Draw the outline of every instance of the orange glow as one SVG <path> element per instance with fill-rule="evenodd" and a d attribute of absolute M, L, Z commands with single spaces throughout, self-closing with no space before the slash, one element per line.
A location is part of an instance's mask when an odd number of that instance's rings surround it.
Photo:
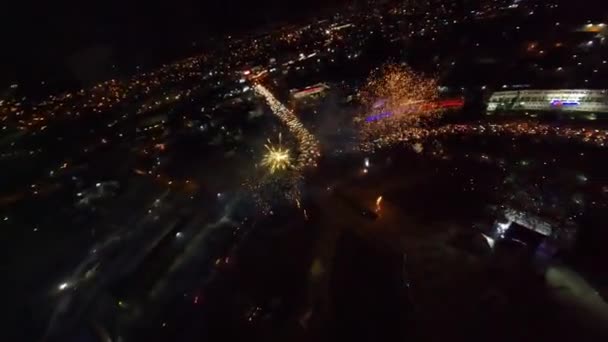
<path fill-rule="evenodd" d="M 376 200 L 376 206 L 375 210 L 377 213 L 381 211 L 381 205 L 383 200 L 383 196 L 379 196 Z"/>

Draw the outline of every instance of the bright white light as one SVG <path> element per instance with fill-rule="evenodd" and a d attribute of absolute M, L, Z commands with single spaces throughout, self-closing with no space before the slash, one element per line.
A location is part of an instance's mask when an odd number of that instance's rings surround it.
<path fill-rule="evenodd" d="M 482 233 L 482 235 L 485 239 L 487 242 L 489 246 L 489 247 L 493 249 L 495 244 L 495 240 L 492 238 Z"/>
<path fill-rule="evenodd" d="M 100 187 L 101 185 L 101 183 L 96 183 L 96 187 Z"/>
<path fill-rule="evenodd" d="M 176 238 L 179 238 L 183 237 L 183 233 L 181 232 L 177 232 L 175 235 Z"/>
<path fill-rule="evenodd" d="M 367 169 L 370 165 L 370 162 L 368 157 L 367 156 L 364 160 L 364 164 Z"/>
<path fill-rule="evenodd" d="M 243 88 L 243 92 L 246 92 L 250 90 L 251 88 L 248 86 L 246 86 Z"/>
<path fill-rule="evenodd" d="M 70 285 L 66 282 L 63 283 L 58 286 L 59 291 L 60 290 L 61 291 L 67 289 L 69 286 Z"/>
<path fill-rule="evenodd" d="M 497 229 L 496 227 L 497 232 L 500 237 L 504 237 L 504 235 L 506 232 L 510 227 L 512 223 L 512 221 L 510 221 L 506 223 L 500 222 L 497 223 Z"/>

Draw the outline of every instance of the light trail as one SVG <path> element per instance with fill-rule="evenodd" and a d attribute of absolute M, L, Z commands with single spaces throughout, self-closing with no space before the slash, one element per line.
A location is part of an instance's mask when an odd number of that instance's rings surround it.
<path fill-rule="evenodd" d="M 406 66 L 388 65 L 372 74 L 367 82 L 359 93 L 363 105 L 377 114 L 358 117 L 355 122 L 359 123 L 360 150 L 370 152 L 399 144 L 410 143 L 419 154 L 422 150 L 420 142 L 427 139 L 441 138 L 449 136 L 471 136 L 476 135 L 522 137 L 553 137 L 570 141 L 604 147 L 608 144 L 608 130 L 604 129 L 561 127 L 533 122 L 515 122 L 501 124 L 481 123 L 459 124 L 449 124 L 434 128 L 427 125 L 442 116 L 446 110 L 461 108 L 465 102 L 460 98 L 438 100 L 436 80 L 421 77 Z"/>
<path fill-rule="evenodd" d="M 279 119 L 282 123 L 286 125 L 290 133 L 294 135 L 297 141 L 299 154 L 293 164 L 294 168 L 298 170 L 302 170 L 308 167 L 317 167 L 317 160 L 320 156 L 320 151 L 318 141 L 303 125 L 293 112 L 285 106 L 265 87 L 260 84 L 255 84 L 254 87 L 255 92 L 265 98 L 272 111 Z"/>
<path fill-rule="evenodd" d="M 297 147 L 294 149 L 295 159 L 290 158 L 287 150 L 275 151 L 269 150 L 272 158 L 265 160 L 262 165 L 271 166 L 271 177 L 265 177 L 245 183 L 253 193 L 257 204 L 266 214 L 272 214 L 272 203 L 279 199 L 294 203 L 300 208 L 300 187 L 303 176 L 303 171 L 307 168 L 317 166 L 317 161 L 320 156 L 319 142 L 303 125 L 293 112 L 287 108 L 266 88 L 260 84 L 256 83 L 253 88 L 257 95 L 264 97 L 274 115 L 287 127 L 289 132 L 294 135 Z M 280 162 L 281 168 L 286 167 L 282 172 L 274 173 L 272 165 L 278 164 L 275 162 Z M 289 167 L 285 164 L 288 160 L 290 163 Z M 304 216 L 307 217 L 305 210 Z"/>
<path fill-rule="evenodd" d="M 360 149 L 363 151 L 371 152 L 398 144 L 405 143 L 416 143 L 428 139 L 445 137 L 449 136 L 466 135 L 470 136 L 477 135 L 523 137 L 527 136 L 532 137 L 553 137 L 563 139 L 569 141 L 581 143 L 602 147 L 608 146 L 608 130 L 602 129 L 587 128 L 561 127 L 529 122 L 523 123 L 487 124 L 457 124 L 447 125 L 436 128 L 430 128 L 406 126 L 395 126 L 386 134 L 372 140 L 368 139 L 361 142 Z"/>
<path fill-rule="evenodd" d="M 380 212 L 382 207 L 381 207 L 383 199 L 383 196 L 379 196 L 376 200 L 375 205 L 375 212 L 378 213 Z"/>

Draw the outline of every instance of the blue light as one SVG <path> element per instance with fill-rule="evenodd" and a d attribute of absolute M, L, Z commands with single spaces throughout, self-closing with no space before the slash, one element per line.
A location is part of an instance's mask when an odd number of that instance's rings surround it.
<path fill-rule="evenodd" d="M 392 112 L 386 112 L 382 113 L 374 115 L 367 117 L 365 121 L 368 122 L 372 122 L 376 121 L 392 116 Z"/>
<path fill-rule="evenodd" d="M 553 99 L 552 101 L 551 99 L 551 106 L 557 107 L 570 106 L 577 106 L 580 104 L 579 101 L 572 100 L 568 100 L 562 101 L 557 99 Z"/>

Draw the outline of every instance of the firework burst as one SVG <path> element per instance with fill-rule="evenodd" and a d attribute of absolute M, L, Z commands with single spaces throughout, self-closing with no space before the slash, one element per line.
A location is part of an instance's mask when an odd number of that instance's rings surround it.
<path fill-rule="evenodd" d="M 283 171 L 291 166 L 291 159 L 289 149 L 283 147 L 282 144 L 281 134 L 279 134 L 279 144 L 275 146 L 268 139 L 268 144 L 264 145 L 267 151 L 262 161 L 262 165 L 266 166 L 269 170 L 271 174 L 275 173 L 277 171 Z"/>
<path fill-rule="evenodd" d="M 294 145 L 292 150 L 283 147 L 281 140 L 281 135 L 279 135 L 279 144 L 276 145 L 269 141 L 265 146 L 266 152 L 261 164 L 271 172 L 266 172 L 260 177 L 252 181 L 248 185 L 255 201 L 263 212 L 270 213 L 274 206 L 290 203 L 297 206 L 301 201 L 301 191 L 304 170 L 310 167 L 315 167 L 320 154 L 318 141 L 304 126 L 295 113 L 284 105 L 265 87 L 259 83 L 254 85 L 254 92 L 265 99 L 273 113 L 288 130 Z"/>
<path fill-rule="evenodd" d="M 487 135 L 521 137 L 519 136 L 550 137 L 562 138 L 567 141 L 575 141 L 602 147 L 608 146 L 608 130 L 593 128 L 566 127 L 546 125 L 533 122 L 518 122 L 498 124 L 451 124 L 440 126 L 431 121 L 444 113 L 444 109 L 454 106 L 462 105 L 462 101 L 438 101 L 437 85 L 436 81 L 417 74 L 407 67 L 396 65 L 388 65 L 373 73 L 359 93 L 359 98 L 364 107 L 363 114 L 355 119 L 358 124 L 360 139 L 359 151 L 371 152 L 399 144 L 408 145 L 417 153 L 422 153 L 424 149 L 422 142 L 453 136 Z"/>
<path fill-rule="evenodd" d="M 391 115 L 386 115 L 392 120 L 405 121 L 409 123 L 416 123 L 422 118 L 433 115 L 432 111 L 424 110 L 419 104 L 434 102 L 438 97 L 436 80 L 430 78 L 426 78 L 416 73 L 406 66 L 390 64 L 381 68 L 370 76 L 366 84 L 359 92 L 359 96 L 366 109 L 372 112 L 380 111 Z"/>
<path fill-rule="evenodd" d="M 282 123 L 286 125 L 289 131 L 295 138 L 297 145 L 297 151 L 296 156 L 293 161 L 293 169 L 303 170 L 304 168 L 316 166 L 316 161 L 320 155 L 318 143 L 316 139 L 304 126 L 294 113 L 283 105 L 269 90 L 260 84 L 255 84 L 254 89 L 257 93 L 265 98 L 273 113 L 279 118 Z"/>
<path fill-rule="evenodd" d="M 380 140 L 384 141 L 384 145 L 390 145 L 392 141 L 397 142 L 401 141 L 404 135 L 413 130 L 418 130 L 422 123 L 439 115 L 439 111 L 431 109 L 428 104 L 436 101 L 438 97 L 436 80 L 430 78 L 426 78 L 416 73 L 406 66 L 389 64 L 372 73 L 367 82 L 358 93 L 359 97 L 364 109 L 364 115 L 356 119 L 360 125 L 360 133 L 362 145 L 371 144 Z"/>

